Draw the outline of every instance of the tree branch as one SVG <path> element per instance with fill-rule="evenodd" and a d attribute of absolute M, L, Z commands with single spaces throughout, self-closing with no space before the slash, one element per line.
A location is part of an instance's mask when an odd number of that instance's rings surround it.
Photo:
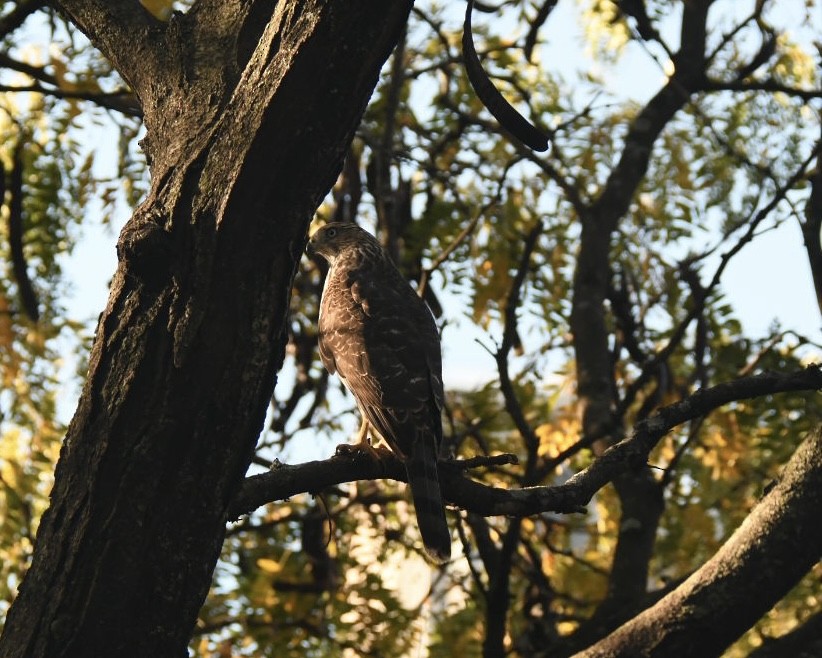
<path fill-rule="evenodd" d="M 530 22 L 529 29 L 524 42 L 524 52 L 526 60 L 533 63 L 532 57 L 534 49 L 537 43 L 539 30 L 545 22 L 556 5 L 558 0 L 544 0 L 535 17 Z"/>
<path fill-rule="evenodd" d="M 513 386 L 508 367 L 508 357 L 516 342 L 517 332 L 517 313 L 523 286 L 529 270 L 531 258 L 544 228 L 541 220 L 538 220 L 525 237 L 522 255 L 504 305 L 504 331 L 501 345 L 494 355 L 500 379 L 500 387 L 504 400 L 506 411 L 513 421 L 524 443 L 528 455 L 526 463 L 526 483 L 528 483 L 535 469 L 539 444 L 539 440 L 535 432 L 526 418 Z"/>
<path fill-rule="evenodd" d="M 25 74 L 39 81 L 52 85 L 58 85 L 57 78 L 46 71 L 44 66 L 36 66 L 29 63 L 17 60 L 11 57 L 6 53 L 0 53 L 0 67 L 8 68 Z"/>
<path fill-rule="evenodd" d="M 130 91 L 99 92 L 76 90 L 69 91 L 56 88 L 49 88 L 36 84 L 21 86 L 0 85 L 0 92 L 15 93 L 37 93 L 61 99 L 73 99 L 89 101 L 103 108 L 114 110 L 131 117 L 142 117 L 142 110 L 137 99 Z"/>
<path fill-rule="evenodd" d="M 24 248 L 24 236 L 23 187 L 24 173 L 23 152 L 25 135 L 21 134 L 13 151 L 13 167 L 9 176 L 10 199 L 8 209 L 8 218 L 7 225 L 9 248 L 12 264 L 12 269 L 22 308 L 29 319 L 36 323 L 39 319 L 39 306 L 36 292 L 29 274 L 29 269 Z"/>
<path fill-rule="evenodd" d="M 47 0 L 23 0 L 16 3 L 15 7 L 7 14 L 0 18 L 0 38 L 5 37 L 22 25 L 29 16 L 42 8 L 47 4 Z"/>
<path fill-rule="evenodd" d="M 575 658 L 610 658 L 646 656 L 718 655 L 788 592 L 822 556 L 822 528 L 817 513 L 822 503 L 822 426 L 818 426 L 803 442 L 786 466 L 781 481 L 757 506 L 733 535 L 707 563 L 670 594 L 601 641 L 575 656 Z"/>
<path fill-rule="evenodd" d="M 789 86 L 772 79 L 764 80 L 738 80 L 728 81 L 708 80 L 703 86 L 703 90 L 708 92 L 729 91 L 742 93 L 747 92 L 758 92 L 781 93 L 791 97 L 799 99 L 806 103 L 815 99 L 822 98 L 822 89 L 803 89 Z"/>
<path fill-rule="evenodd" d="M 822 141 L 820 141 L 797 170 L 783 185 L 779 186 L 771 200 L 754 214 L 747 222 L 746 230 L 733 245 L 721 255 L 719 264 L 707 286 L 700 286 L 696 294 L 692 294 L 692 304 L 685 317 L 674 329 L 667 343 L 656 352 L 643 366 L 642 372 L 629 386 L 617 408 L 617 413 L 622 414 L 629 408 L 638 392 L 643 388 L 656 371 L 657 366 L 667 360 L 685 337 L 688 327 L 702 312 L 707 298 L 717 287 L 725 270 L 735 255 L 757 235 L 757 229 L 777 206 L 798 183 L 804 177 L 813 159 L 817 158 L 822 148 Z M 687 262 L 682 264 L 683 272 L 691 265 Z"/>
<path fill-rule="evenodd" d="M 171 73 L 163 64 L 170 52 L 163 45 L 167 25 L 156 19 L 138 2 L 131 0 L 55 0 L 56 7 L 83 31 L 95 47 L 101 51 L 139 96 L 145 92 L 150 81 L 156 86 Z"/>
<path fill-rule="evenodd" d="M 816 146 L 817 155 L 815 171 L 810 182 L 811 190 L 806 204 L 805 215 L 805 221 L 801 222 L 802 234 L 811 271 L 819 309 L 822 313 L 822 237 L 819 233 L 822 229 L 822 136 Z"/>
<path fill-rule="evenodd" d="M 573 303 L 570 322 L 577 365 L 578 396 L 582 404 L 583 432 L 587 435 L 607 433 L 621 420 L 614 412 L 614 387 L 604 306 L 609 284 L 611 237 L 620 219 L 628 210 L 635 191 L 646 174 L 653 145 L 667 124 L 688 101 L 692 93 L 700 89 L 705 75 L 706 24 L 710 1 L 700 0 L 684 4 L 681 33 L 682 46 L 674 57 L 675 73 L 631 123 L 620 159 L 610 174 L 601 194 L 582 217 L 582 229 L 579 252 L 573 285 Z"/>
<path fill-rule="evenodd" d="M 636 426 L 632 435 L 609 449 L 589 466 L 561 485 L 505 490 L 484 485 L 465 477 L 460 462 L 440 461 L 442 493 L 445 499 L 463 509 L 486 516 L 497 515 L 524 516 L 552 511 L 562 513 L 581 512 L 596 492 L 621 473 L 645 465 L 648 453 L 669 430 L 688 420 L 701 416 L 729 402 L 783 392 L 822 389 L 822 367 L 816 365 L 791 373 L 765 373 L 736 380 L 698 391 L 684 400 L 663 408 Z M 406 482 L 406 474 L 402 462 L 392 453 L 382 450 L 379 461 L 363 450 L 349 454 L 335 456 L 327 460 L 307 462 L 299 465 L 276 465 L 270 472 L 246 478 L 242 488 L 229 507 L 228 518 L 235 519 L 269 502 L 286 499 L 304 492 L 317 493 L 330 486 L 352 481 L 383 478 Z"/>

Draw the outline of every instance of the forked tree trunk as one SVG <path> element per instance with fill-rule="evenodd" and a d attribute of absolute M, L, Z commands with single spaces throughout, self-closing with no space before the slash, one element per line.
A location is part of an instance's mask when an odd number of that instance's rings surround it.
<path fill-rule="evenodd" d="M 144 143 L 152 167 L 152 190 L 122 233 L 118 247 L 120 259 L 107 307 L 99 322 L 87 381 L 61 453 L 50 505 L 38 532 L 33 564 L 10 611 L 0 643 L 0 657 L 115 656 L 182 656 L 208 587 L 224 536 L 226 508 L 247 469 L 284 354 L 290 287 L 312 213 L 333 182 L 378 75 L 409 14 L 411 2 L 295 0 L 200 0 L 189 14 L 160 24 L 136 2 L 123 0 L 63 0 L 61 8 L 113 62 L 141 99 L 148 133 Z"/>

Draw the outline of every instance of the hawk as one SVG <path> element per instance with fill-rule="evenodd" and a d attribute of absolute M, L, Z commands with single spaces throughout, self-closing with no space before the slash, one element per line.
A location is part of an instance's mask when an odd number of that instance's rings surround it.
<path fill-rule="evenodd" d="M 315 232 L 308 243 L 307 253 L 322 256 L 330 265 L 322 295 L 319 319 L 319 351 L 323 363 L 331 375 L 337 373 L 356 401 L 363 421 L 359 439 L 364 440 L 369 425 L 404 462 L 421 535 L 427 555 L 438 564 L 450 558 L 451 539 L 446 521 L 437 470 L 437 454 L 442 435 L 441 411 L 444 398 L 439 334 L 433 316 L 426 305 L 400 273 L 380 244 L 373 236 L 353 223 L 330 223 Z"/>

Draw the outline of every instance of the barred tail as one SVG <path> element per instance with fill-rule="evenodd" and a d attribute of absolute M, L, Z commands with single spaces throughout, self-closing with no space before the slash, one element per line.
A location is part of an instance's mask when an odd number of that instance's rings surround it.
<path fill-rule="evenodd" d="M 411 453 L 406 460 L 406 468 L 419 528 L 427 555 L 435 562 L 439 564 L 446 562 L 451 556 L 451 536 L 447 525 L 437 472 L 437 457 L 434 442 L 430 436 L 418 436 L 414 442 Z"/>

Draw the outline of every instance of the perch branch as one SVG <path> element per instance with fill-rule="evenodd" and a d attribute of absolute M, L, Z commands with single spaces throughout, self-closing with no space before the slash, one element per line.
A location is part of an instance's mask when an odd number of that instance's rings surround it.
<path fill-rule="evenodd" d="M 814 365 L 799 371 L 788 373 L 768 372 L 735 380 L 697 391 L 682 401 L 662 408 L 645 420 L 637 424 L 630 436 L 607 450 L 588 467 L 559 486 L 540 486 L 509 490 L 483 485 L 464 476 L 462 464 L 440 461 L 442 494 L 446 500 L 459 507 L 481 515 L 506 515 L 519 517 L 547 512 L 581 512 L 596 492 L 620 473 L 645 465 L 648 453 L 668 431 L 682 423 L 701 416 L 729 402 L 791 391 L 822 390 L 822 367 Z M 232 520 L 249 513 L 266 503 L 291 497 L 305 492 L 314 493 L 333 485 L 357 480 L 385 478 L 406 482 L 406 473 L 403 463 L 391 453 L 382 452 L 379 460 L 364 451 L 296 465 L 277 464 L 270 472 L 248 477 L 227 511 L 228 520 Z"/>

